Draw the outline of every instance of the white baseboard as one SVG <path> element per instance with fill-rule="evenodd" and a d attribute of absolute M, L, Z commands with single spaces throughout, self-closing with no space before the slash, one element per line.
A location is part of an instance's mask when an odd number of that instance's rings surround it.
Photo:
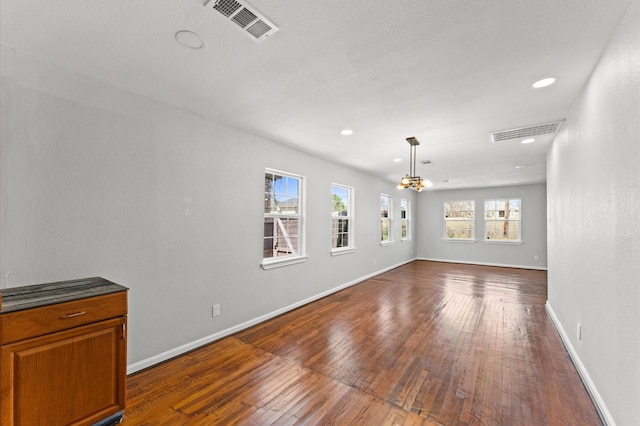
<path fill-rule="evenodd" d="M 545 307 L 555 327 L 558 332 L 565 347 L 588 392 L 589 393 L 601 419 L 606 426 L 616 426 L 615 422 L 605 403 L 592 380 L 586 368 L 580 359 L 567 334 L 548 301 L 547 300 Z"/>
<path fill-rule="evenodd" d="M 127 374 L 132 374 L 136 372 L 147 368 L 188 352 L 202 346 L 228 336 L 275 317 L 302 306 L 359 283 L 418 259 L 414 258 L 375 272 L 318 294 L 290 305 L 218 332 L 150 357 L 127 366 Z"/>
<path fill-rule="evenodd" d="M 488 266 L 505 267 L 523 269 L 543 270 L 547 270 L 547 267 L 543 267 L 527 265 L 499 264 L 501 263 L 476 262 L 446 259 L 424 258 L 417 258 L 417 260 L 422 260 L 429 261 L 450 263 L 467 264 L 473 265 Z"/>

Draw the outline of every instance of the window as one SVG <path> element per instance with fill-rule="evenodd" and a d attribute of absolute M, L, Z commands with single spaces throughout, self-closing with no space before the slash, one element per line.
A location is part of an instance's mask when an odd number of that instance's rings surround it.
<path fill-rule="evenodd" d="M 475 240 L 475 234 L 474 228 L 475 220 L 475 201 L 471 200 L 464 200 L 462 201 L 450 201 L 444 202 L 444 227 L 445 231 L 444 240 Z"/>
<path fill-rule="evenodd" d="M 269 269 L 265 265 L 279 263 L 283 260 L 302 257 L 304 250 L 303 242 L 304 228 L 302 209 L 303 203 L 303 177 L 267 169 L 265 173 L 264 216 L 263 267 Z"/>
<path fill-rule="evenodd" d="M 401 240 L 410 240 L 411 238 L 410 218 L 411 214 L 410 209 L 410 204 L 409 200 L 405 199 L 401 199 L 400 205 L 401 215 Z"/>
<path fill-rule="evenodd" d="M 346 251 L 345 249 L 353 248 L 353 215 L 352 210 L 353 188 L 346 186 L 332 183 L 331 188 L 332 208 L 331 212 L 332 220 L 331 248 L 333 253 Z"/>
<path fill-rule="evenodd" d="M 521 199 L 492 199 L 490 200 L 485 200 L 485 240 L 489 241 L 510 242 L 521 242 L 521 228 L 520 224 L 521 214 L 520 208 L 521 204 Z"/>
<path fill-rule="evenodd" d="M 392 208 L 391 197 L 386 194 L 381 194 L 380 197 L 381 224 L 381 243 L 387 243 L 392 241 L 391 228 L 392 212 Z"/>

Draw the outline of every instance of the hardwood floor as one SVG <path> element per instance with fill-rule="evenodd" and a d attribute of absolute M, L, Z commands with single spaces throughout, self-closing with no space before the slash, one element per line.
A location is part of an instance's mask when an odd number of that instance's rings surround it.
<path fill-rule="evenodd" d="M 385 425 L 601 425 L 598 415 L 545 310 L 547 272 L 541 271 L 416 261 L 165 363 L 128 377 L 128 405 L 122 425 L 292 425 L 296 424 Z"/>

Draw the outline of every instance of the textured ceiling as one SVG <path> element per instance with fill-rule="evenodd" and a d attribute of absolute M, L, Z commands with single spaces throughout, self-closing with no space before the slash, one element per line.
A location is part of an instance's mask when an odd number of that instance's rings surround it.
<path fill-rule="evenodd" d="M 240 28 L 203 4 L 204 0 L 87 1 L 2 0 L 0 4 L 0 43 L 7 47 L 114 85 L 168 103 L 246 131 L 396 181 L 409 170 L 407 136 L 419 138 L 418 161 L 431 160 L 431 165 L 418 164 L 417 173 L 434 182 L 434 189 L 490 186 L 545 182 L 545 152 L 552 138 L 539 136 L 534 144 L 523 145 L 516 140 L 491 145 L 489 133 L 564 119 L 586 83 L 600 55 L 631 0 L 540 0 L 450 1 L 420 0 L 331 0 L 315 1 L 253 0 L 249 4 L 280 28 L 262 43 L 253 42 Z M 207 42 L 207 49 L 193 50 L 180 46 L 173 37 L 180 29 L 196 32 Z M 554 86 L 533 90 L 531 83 L 549 75 L 559 79 Z M 347 127 L 356 132 L 347 138 L 338 132 Z"/>

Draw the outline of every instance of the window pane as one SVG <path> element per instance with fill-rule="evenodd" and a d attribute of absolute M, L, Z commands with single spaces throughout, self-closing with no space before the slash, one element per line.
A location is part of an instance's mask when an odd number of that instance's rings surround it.
<path fill-rule="evenodd" d="M 332 185 L 332 216 L 349 216 L 349 189 L 343 187 Z"/>
<path fill-rule="evenodd" d="M 348 232 L 349 224 L 349 219 L 333 219 L 332 222 L 332 248 L 348 247 L 349 243 L 349 236 Z"/>
<path fill-rule="evenodd" d="M 389 220 L 387 219 L 382 219 L 381 222 L 381 241 L 389 241 Z"/>
<path fill-rule="evenodd" d="M 299 213 L 298 206 L 299 200 L 296 195 L 296 197 L 292 197 L 288 195 L 280 194 L 276 194 L 276 210 L 272 213 L 283 214 L 289 214 L 296 215 Z"/>
<path fill-rule="evenodd" d="M 445 218 L 458 218 L 473 219 L 475 207 L 474 206 L 474 201 L 452 201 L 448 202 L 445 202 Z"/>
<path fill-rule="evenodd" d="M 487 239 L 500 240 L 518 240 L 518 235 L 519 221 L 492 221 L 487 223 Z"/>
<path fill-rule="evenodd" d="M 274 240 L 275 244 L 274 246 L 275 256 L 282 256 L 298 254 L 298 230 L 299 220 L 296 218 L 274 218 L 275 223 L 274 230 L 275 236 Z"/>
<path fill-rule="evenodd" d="M 264 223 L 264 235 L 263 254 L 263 258 L 269 258 L 274 256 L 274 218 L 265 218 Z"/>
<path fill-rule="evenodd" d="M 447 221 L 445 224 L 446 227 L 445 232 L 446 238 L 459 239 L 469 239 L 473 238 L 473 222 L 469 221 Z"/>
<path fill-rule="evenodd" d="M 265 202 L 264 211 L 266 213 L 272 213 L 276 211 L 275 195 L 274 178 L 273 174 L 267 173 L 265 175 L 265 191 L 264 204 Z"/>
<path fill-rule="evenodd" d="M 285 179 L 286 185 L 286 193 L 289 198 L 296 197 L 297 199 L 299 192 L 299 180 L 295 178 L 290 177 L 286 177 Z"/>
<path fill-rule="evenodd" d="M 299 194 L 300 180 L 297 178 L 283 176 L 271 173 L 265 173 L 265 183 L 264 212 L 267 214 L 279 214 L 296 215 L 300 214 L 299 203 Z"/>
<path fill-rule="evenodd" d="M 389 213 L 390 197 L 385 195 L 381 195 L 380 200 L 381 217 L 385 218 L 389 217 Z"/>

